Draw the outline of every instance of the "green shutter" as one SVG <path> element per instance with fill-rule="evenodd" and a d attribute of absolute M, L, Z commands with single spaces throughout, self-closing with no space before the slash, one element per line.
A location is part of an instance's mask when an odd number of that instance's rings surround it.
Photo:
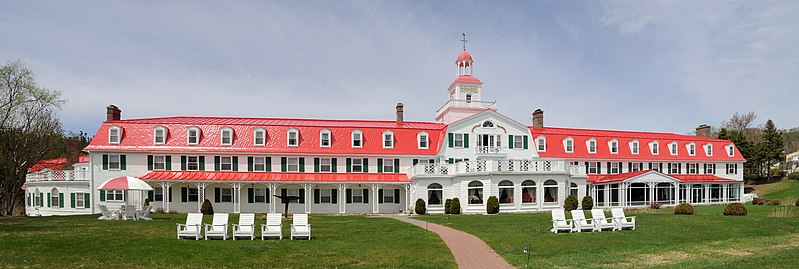
<path fill-rule="evenodd" d="M 463 134 L 464 144 L 464 148 L 469 148 L 469 134 Z"/>
<path fill-rule="evenodd" d="M 181 171 L 183 171 L 187 170 L 187 156 L 180 156 L 181 166 Z"/>
<path fill-rule="evenodd" d="M 529 136 L 525 135 L 521 138 L 523 138 L 523 149 L 528 149 L 528 137 Z"/>
<path fill-rule="evenodd" d="M 84 193 L 84 208 L 90 208 L 91 206 L 90 198 L 90 194 L 88 193 Z"/>
<path fill-rule="evenodd" d="M 682 174 L 682 172 L 681 163 L 678 163 L 678 167 L 677 171 L 678 169 L 678 174 Z"/>
<path fill-rule="evenodd" d="M 152 171 L 153 169 L 153 155 L 147 155 L 147 169 L 148 171 Z"/>
<path fill-rule="evenodd" d="M 382 168 L 383 163 L 383 159 L 382 158 L 378 158 L 377 161 L 377 171 L 378 173 L 382 173 L 383 171 L 383 166 Z"/>
<path fill-rule="evenodd" d="M 254 203 L 254 189 L 252 188 L 248 188 L 248 197 L 247 199 L 248 203 Z"/>
<path fill-rule="evenodd" d="M 120 155 L 120 169 L 122 170 L 126 170 L 126 155 Z"/>
<path fill-rule="evenodd" d="M 413 159 L 412 162 L 413 167 L 414 166 L 418 164 L 418 159 Z"/>
<path fill-rule="evenodd" d="M 272 171 L 271 162 L 271 157 L 266 157 L 266 170 L 267 172 L 271 172 Z"/>
<path fill-rule="evenodd" d="M 151 190 L 147 192 L 147 197 L 150 202 L 153 202 L 154 200 L 154 190 Z"/>
<path fill-rule="evenodd" d="M 368 173 L 368 158 L 363 158 L 363 171 L 364 173 Z"/>
<path fill-rule="evenodd" d="M 513 149 L 514 147 L 513 148 L 514 141 L 513 143 L 514 139 L 514 136 L 512 135 L 508 135 L 508 145 L 509 149 Z"/>
<path fill-rule="evenodd" d="M 452 133 L 448 133 L 448 146 L 449 148 L 453 148 L 454 146 L 454 134 Z"/>
<path fill-rule="evenodd" d="M 286 172 L 287 170 L 287 157 L 281 157 L 281 172 Z"/>
<path fill-rule="evenodd" d="M 71 193 L 71 208 L 75 208 L 76 193 Z"/>
<path fill-rule="evenodd" d="M 235 171 L 238 171 L 238 156 L 233 156 L 232 159 L 233 169 L 231 170 Z"/>
<path fill-rule="evenodd" d="M 338 172 L 337 171 L 337 158 L 332 158 L 331 161 L 332 165 L 331 169 L 333 170 L 330 170 L 334 173 Z"/>
<path fill-rule="evenodd" d="M 108 156 L 107 154 L 103 154 L 102 157 L 102 170 L 108 170 Z"/>
<path fill-rule="evenodd" d="M 585 162 L 585 172 L 587 176 L 589 173 L 589 166 L 588 162 Z"/>
<path fill-rule="evenodd" d="M 346 158 L 346 171 L 347 173 L 351 173 L 351 158 Z"/>
<path fill-rule="evenodd" d="M 455 162 L 454 163 L 454 158 L 449 158 L 448 161 L 449 164 L 454 164 Z"/>
<path fill-rule="evenodd" d="M 199 170 L 201 171 L 205 171 L 205 156 L 200 156 L 198 157 L 199 161 Z"/>
<path fill-rule="evenodd" d="M 299 172 L 305 172 L 305 159 L 304 157 L 300 157 L 299 160 Z"/>
<path fill-rule="evenodd" d="M 41 194 L 40 195 L 39 201 L 41 206 L 44 206 L 44 198 L 43 193 Z"/>
<path fill-rule="evenodd" d="M 166 167 L 165 167 L 167 171 L 171 171 L 172 170 L 172 166 L 171 155 L 166 155 L 165 157 L 166 163 Z"/>
<path fill-rule="evenodd" d="M 63 208 L 64 206 L 64 195 L 63 193 L 59 193 L 58 202 L 59 200 L 59 208 Z"/>
<path fill-rule="evenodd" d="M 252 172 L 254 169 L 254 161 L 252 156 L 249 156 L 247 160 L 248 170 L 250 172 Z"/>
<path fill-rule="evenodd" d="M 597 167 L 597 174 L 602 174 L 601 169 L 601 162 L 598 162 L 596 163 Z"/>
<path fill-rule="evenodd" d="M 221 156 L 214 156 L 214 171 L 220 171 Z"/>
<path fill-rule="evenodd" d="M 314 172 L 317 173 L 320 171 L 320 158 L 314 158 Z"/>
<path fill-rule="evenodd" d="M 100 201 L 105 201 L 105 190 L 101 190 L 99 191 Z"/>
<path fill-rule="evenodd" d="M 47 198 L 46 201 L 47 207 L 51 207 L 51 199 L 49 191 L 47 194 Z"/>
<path fill-rule="evenodd" d="M 398 159 L 394 159 L 394 173 L 399 173 L 400 167 L 399 169 L 400 164 L 400 160 Z"/>

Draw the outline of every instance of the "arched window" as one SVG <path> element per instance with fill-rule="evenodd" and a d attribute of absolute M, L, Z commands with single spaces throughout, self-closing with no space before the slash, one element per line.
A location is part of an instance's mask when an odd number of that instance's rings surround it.
<path fill-rule="evenodd" d="M 536 203 L 537 199 L 536 198 L 537 194 L 536 189 L 536 184 L 534 181 L 530 180 L 526 180 L 522 182 L 522 203 L 528 204 L 531 203 Z"/>
<path fill-rule="evenodd" d="M 234 132 L 232 128 L 227 127 L 223 127 L 221 130 L 221 145 L 232 145 Z"/>
<path fill-rule="evenodd" d="M 121 128 L 117 126 L 110 126 L 108 130 L 108 135 L 109 143 L 112 144 L 119 144 L 121 140 L 122 132 L 122 128 Z"/>
<path fill-rule="evenodd" d="M 578 186 L 577 184 L 572 182 L 571 184 L 570 182 L 570 195 L 578 196 Z"/>
<path fill-rule="evenodd" d="M 324 129 L 320 131 L 320 147 L 330 147 L 332 138 L 331 137 L 331 133 L 329 130 L 325 129 Z"/>
<path fill-rule="evenodd" d="M 361 131 L 359 130 L 355 130 L 353 131 L 352 132 L 352 147 L 355 148 L 362 148 L 363 146 L 363 136 Z"/>
<path fill-rule="evenodd" d="M 514 186 L 512 182 L 507 180 L 503 180 L 498 184 L 499 194 L 499 202 L 502 204 L 510 204 L 514 203 Z"/>
<path fill-rule="evenodd" d="M 187 143 L 190 145 L 195 145 L 199 144 L 201 133 L 200 129 L 196 127 L 189 127 L 187 131 Z"/>
<path fill-rule="evenodd" d="M 484 192 L 483 187 L 483 183 L 479 181 L 473 181 L 468 184 L 468 203 L 471 204 L 482 204 L 483 202 L 483 194 Z"/>
<path fill-rule="evenodd" d="M 558 183 L 554 180 L 549 180 L 545 181 L 543 185 L 544 187 L 544 202 L 547 203 L 557 203 L 558 201 Z"/>
<path fill-rule="evenodd" d="M 383 135 L 383 148 L 393 148 L 394 146 L 394 137 L 393 132 L 389 131 L 384 131 L 382 137 Z"/>
<path fill-rule="evenodd" d="M 493 122 L 488 120 L 484 122 L 483 121 L 482 127 L 487 128 L 493 128 L 494 126 Z"/>
<path fill-rule="evenodd" d="M 51 200 L 51 207 L 56 208 L 60 207 L 59 192 L 57 188 L 53 188 L 51 191 L 49 199 Z"/>
<path fill-rule="evenodd" d="M 297 147 L 299 143 L 299 131 L 296 129 L 292 128 L 287 131 L 287 146 L 292 147 Z"/>
<path fill-rule="evenodd" d="M 37 187 L 34 193 L 34 206 L 37 207 L 41 207 L 41 202 L 42 198 L 41 197 L 41 193 L 39 189 Z"/>
<path fill-rule="evenodd" d="M 431 183 L 433 184 L 428 185 L 427 190 L 428 188 L 428 204 L 431 205 L 442 205 L 443 189 L 441 185 L 436 183 Z"/>
<path fill-rule="evenodd" d="M 165 127 L 159 126 L 154 128 L 154 144 L 160 145 L 165 144 L 166 139 L 167 135 L 167 130 Z"/>
<path fill-rule="evenodd" d="M 264 129 L 260 128 L 256 128 L 254 131 L 254 145 L 257 146 L 264 146 L 265 144 L 265 140 L 266 132 Z"/>

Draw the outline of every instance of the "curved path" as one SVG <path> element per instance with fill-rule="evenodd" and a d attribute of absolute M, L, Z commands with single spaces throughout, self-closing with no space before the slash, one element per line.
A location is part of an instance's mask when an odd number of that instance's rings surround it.
<path fill-rule="evenodd" d="M 393 218 L 402 221 L 413 224 L 422 228 L 426 228 L 430 231 L 439 235 L 452 252 L 459 268 L 514 268 L 478 237 L 461 231 L 437 224 L 409 218 L 408 216 L 400 215 L 386 215 L 385 217 Z"/>

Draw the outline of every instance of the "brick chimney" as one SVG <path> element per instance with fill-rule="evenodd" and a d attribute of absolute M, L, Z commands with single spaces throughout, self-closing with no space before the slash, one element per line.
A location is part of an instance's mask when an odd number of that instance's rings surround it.
<path fill-rule="evenodd" d="M 122 119 L 121 118 L 121 111 L 119 108 L 112 104 L 112 105 L 107 106 L 107 121 L 118 120 Z"/>
<path fill-rule="evenodd" d="M 540 109 L 536 109 L 532 114 L 533 120 L 533 128 L 543 128 L 544 124 L 544 114 L 543 110 L 539 108 Z"/>
<path fill-rule="evenodd" d="M 402 124 L 404 121 L 404 112 L 403 107 L 405 106 L 401 103 L 397 103 L 396 108 L 396 121 L 398 124 Z"/>
<path fill-rule="evenodd" d="M 702 124 L 697 127 L 696 128 L 696 136 L 701 137 L 707 137 L 707 138 L 711 137 L 711 127 L 705 124 Z"/>

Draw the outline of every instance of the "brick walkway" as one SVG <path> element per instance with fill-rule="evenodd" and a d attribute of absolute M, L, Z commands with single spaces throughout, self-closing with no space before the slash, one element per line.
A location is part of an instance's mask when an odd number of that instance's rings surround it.
<path fill-rule="evenodd" d="M 414 219 L 401 215 L 386 215 L 385 217 L 393 218 L 402 221 L 416 225 L 422 228 L 426 227 L 430 231 L 438 234 L 450 249 L 459 268 L 514 268 L 509 264 L 492 249 L 479 238 L 470 234 L 441 225 Z"/>

